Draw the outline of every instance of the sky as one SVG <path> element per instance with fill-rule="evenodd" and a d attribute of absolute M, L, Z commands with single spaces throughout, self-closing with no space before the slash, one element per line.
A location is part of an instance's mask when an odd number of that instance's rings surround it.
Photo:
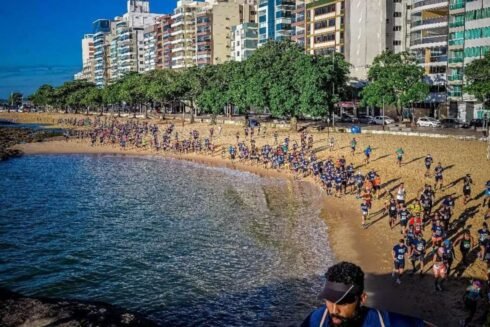
<path fill-rule="evenodd" d="M 0 0 L 2 4 L 0 8 L 0 39 L 3 43 L 0 47 L 0 99 L 6 99 L 11 92 L 18 91 L 27 96 L 31 94 L 42 84 L 61 85 L 64 81 L 72 80 L 75 73 L 81 70 L 82 65 L 81 52 L 81 40 L 84 34 L 91 33 L 92 29 L 92 22 L 100 18 L 112 19 L 116 16 L 123 15 L 126 10 L 126 0 Z M 150 8 L 152 13 L 170 13 L 176 5 L 176 0 L 150 0 Z"/>

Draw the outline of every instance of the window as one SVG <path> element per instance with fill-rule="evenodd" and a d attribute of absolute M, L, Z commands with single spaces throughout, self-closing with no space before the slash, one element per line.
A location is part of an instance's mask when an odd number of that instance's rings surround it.
<path fill-rule="evenodd" d="M 402 13 L 400 12 L 394 12 L 394 17 L 402 17 Z"/>
<path fill-rule="evenodd" d="M 394 46 L 400 46 L 401 45 L 401 41 L 399 40 L 394 40 L 393 43 Z"/>
<path fill-rule="evenodd" d="M 393 29 L 393 31 L 401 31 L 402 29 L 402 27 L 400 26 L 394 26 Z"/>

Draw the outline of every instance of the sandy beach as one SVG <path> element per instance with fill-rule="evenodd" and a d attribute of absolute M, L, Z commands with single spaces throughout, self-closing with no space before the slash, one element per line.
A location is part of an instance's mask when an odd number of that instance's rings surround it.
<path fill-rule="evenodd" d="M 445 291 L 441 293 L 434 290 L 430 264 L 426 264 L 425 269 L 429 273 L 422 278 L 405 275 L 401 285 L 396 285 L 391 277 L 392 264 L 391 249 L 400 237 L 399 228 L 391 230 L 388 224 L 388 217 L 380 213 L 370 215 L 370 227 L 364 231 L 360 224 L 359 201 L 352 196 L 337 198 L 325 196 L 322 214 L 328 225 L 327 231 L 330 243 L 338 261 L 346 260 L 359 264 L 368 275 L 367 287 L 370 297 L 369 304 L 381 308 L 422 317 L 441 326 L 457 326 L 459 320 L 466 316 L 462 308 L 462 297 L 468 278 L 486 279 L 486 265 L 478 259 L 459 276 L 452 276 L 445 284 Z M 353 136 L 345 133 L 329 133 L 336 139 L 336 149 L 331 153 L 327 148 L 327 132 L 310 128 L 308 132 L 314 135 L 314 147 L 319 159 L 325 159 L 331 156 L 337 159 L 341 154 L 364 174 L 370 169 L 375 169 L 381 176 L 384 195 L 397 188 L 400 182 L 404 182 L 407 190 L 407 197 L 409 201 L 418 196 L 425 183 L 433 184 L 433 178 L 424 178 L 425 171 L 423 159 L 430 152 L 436 163 L 440 161 L 445 168 L 444 185 L 451 185 L 436 193 L 436 201 L 448 193 L 457 196 L 454 219 L 463 216 L 467 217 L 466 226 L 475 238 L 483 220 L 482 197 L 478 195 L 484 190 L 484 184 L 490 177 L 490 162 L 486 160 L 486 143 L 475 141 L 413 137 L 356 134 L 358 145 L 356 155 L 351 157 L 349 143 Z M 215 153 L 211 155 L 159 153 L 149 150 L 123 150 L 107 145 L 91 147 L 88 141 L 72 140 L 67 142 L 60 140 L 25 144 L 14 146 L 28 155 L 43 154 L 70 154 L 159 155 L 211 165 L 248 171 L 263 176 L 273 176 L 294 179 L 292 174 L 283 170 L 278 171 L 222 158 L 221 147 L 236 143 L 236 132 L 244 138 L 243 127 L 223 125 L 222 134 L 217 136 Z M 0 118 L 14 119 L 18 122 L 56 124 L 59 118 L 68 118 L 62 114 L 13 114 L 1 113 Z M 186 137 L 192 129 L 200 130 L 201 135 L 207 135 L 211 126 L 203 123 L 188 124 L 184 126 L 178 121 L 153 121 L 163 125 L 174 122 L 179 135 Z M 474 199 L 465 206 L 462 200 L 462 183 L 459 179 L 470 172 L 474 183 L 472 195 Z M 270 128 L 255 139 L 258 146 L 273 144 L 274 129 Z M 363 164 L 362 150 L 369 145 L 373 148 L 372 161 L 367 166 Z M 396 164 L 395 149 L 403 147 L 405 154 L 404 164 L 400 167 Z M 299 142 L 299 134 L 277 129 L 281 141 L 287 136 Z M 382 208 L 386 197 L 374 201 L 372 213 L 378 213 Z M 458 266 L 461 255 L 456 248 L 456 260 L 452 267 Z M 425 239 L 430 237 L 430 228 L 426 228 Z M 311 183 L 315 183 L 312 178 L 307 178 Z M 480 309 L 477 318 L 483 313 Z"/>

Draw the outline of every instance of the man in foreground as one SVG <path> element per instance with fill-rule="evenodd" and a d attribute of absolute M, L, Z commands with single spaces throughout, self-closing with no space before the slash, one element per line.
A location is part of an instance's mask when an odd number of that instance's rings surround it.
<path fill-rule="evenodd" d="M 364 274 L 361 268 L 351 263 L 345 262 L 341 262 L 329 268 L 325 275 L 326 279 L 326 283 L 324 288 L 319 297 L 325 304 L 311 313 L 300 327 L 326 327 L 331 326 L 354 327 L 405 327 L 432 326 L 420 319 L 370 308 L 364 306 L 368 297 L 364 289 Z"/>

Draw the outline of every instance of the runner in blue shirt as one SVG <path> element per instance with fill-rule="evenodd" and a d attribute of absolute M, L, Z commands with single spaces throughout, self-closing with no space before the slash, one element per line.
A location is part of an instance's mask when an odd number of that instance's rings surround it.
<path fill-rule="evenodd" d="M 425 257 L 426 247 L 426 242 L 423 238 L 423 234 L 417 234 L 414 241 L 412 242 L 411 247 L 410 257 L 413 269 L 412 272 L 413 275 L 417 271 L 416 267 L 416 263 L 419 262 L 420 264 L 420 275 L 423 275 L 423 270 Z"/>
<path fill-rule="evenodd" d="M 405 257 L 408 253 L 408 249 L 405 243 L 404 239 L 400 239 L 399 243 L 394 246 L 393 249 L 392 254 L 394 262 L 394 268 L 392 276 L 397 278 L 396 279 L 396 283 L 398 284 L 402 283 L 400 279 L 403 273 L 405 266 Z"/>
<path fill-rule="evenodd" d="M 362 227 L 365 228 L 367 227 L 366 222 L 367 216 L 368 218 L 369 211 L 369 207 L 366 201 L 364 201 L 361 203 L 362 221 Z"/>

